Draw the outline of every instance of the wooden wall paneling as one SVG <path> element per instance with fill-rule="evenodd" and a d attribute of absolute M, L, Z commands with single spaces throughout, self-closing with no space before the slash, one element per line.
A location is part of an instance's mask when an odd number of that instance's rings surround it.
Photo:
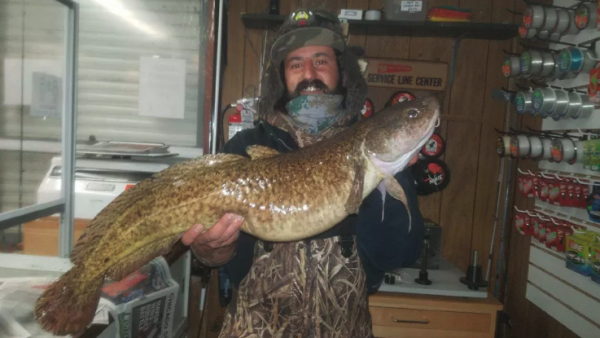
<path fill-rule="evenodd" d="M 322 9 L 330 11 L 335 14 L 339 14 L 341 8 L 346 8 L 346 0 L 325 0 L 327 1 L 319 0 L 302 0 L 302 4 L 304 8 L 318 9 Z"/>
<path fill-rule="evenodd" d="M 510 50 L 511 45 L 510 41 L 490 41 L 488 48 L 487 67 L 485 82 L 484 99 L 482 114 L 483 119 L 479 152 L 479 160 L 473 220 L 473 229 L 471 237 L 471 249 L 478 251 L 484 279 L 488 266 L 488 261 L 490 249 L 490 244 L 494 246 L 490 267 L 489 286 L 490 293 L 494 294 L 496 282 L 500 280 L 500 275 L 496 276 L 496 270 L 502 226 L 503 194 L 500 195 L 500 202 L 498 209 L 497 227 L 495 233 L 494 243 L 490 243 L 493 231 L 498 192 L 505 192 L 504 183 L 500 186 L 497 184 L 501 160 L 495 152 L 495 146 L 498 135 L 494 129 L 503 130 L 507 104 L 492 97 L 492 91 L 496 88 L 507 87 L 508 82 L 501 72 L 501 67 L 504 57 L 503 50 Z M 492 22 L 512 22 L 512 14 L 505 10 L 505 8 L 513 9 L 513 0 L 494 0 L 492 8 Z"/>
<path fill-rule="evenodd" d="M 362 29 L 361 34 L 351 34 L 349 37 L 348 44 L 352 46 L 359 46 L 366 49 L 366 29 Z M 365 11 L 369 9 L 369 0 L 347 0 L 347 9 L 359 9 Z"/>
<path fill-rule="evenodd" d="M 251 97 L 259 95 L 259 86 L 261 67 L 261 56 L 263 53 L 263 42 L 265 31 L 259 30 L 245 29 L 245 41 L 246 45 L 244 55 L 244 64 L 243 93 L 243 97 Z M 253 0 L 251 1 L 247 1 L 247 12 L 252 13 L 264 13 L 268 7 L 268 0 Z"/>
<path fill-rule="evenodd" d="M 436 193 L 425 196 L 418 196 L 419 203 L 419 207 L 423 217 L 429 219 L 438 224 L 441 224 L 441 220 L 440 216 L 441 212 L 441 193 Z M 445 135 L 447 135 L 448 125 L 448 121 L 441 121 L 439 131 L 443 138 L 445 139 Z M 445 161 L 446 154 L 443 154 L 440 158 L 440 160 Z M 446 236 L 446 230 L 443 230 L 442 237 Z"/>
<path fill-rule="evenodd" d="M 480 132 L 481 124 L 473 123 L 449 121 L 446 141 L 447 147 L 445 161 L 451 169 L 451 181 L 445 190 L 441 192 L 441 203 L 440 224 L 443 228 L 442 249 L 442 256 L 461 269 L 466 271 L 471 255 L 471 241 L 473 206 L 476 185 L 474 178 L 477 171 Z"/>
<path fill-rule="evenodd" d="M 443 245 L 443 256 L 464 271 L 472 260 L 471 235 L 473 226 L 473 218 L 476 187 L 477 181 L 473 179 L 477 174 L 479 153 L 480 149 L 479 145 L 482 128 L 481 123 L 449 122 L 447 138 L 447 161 L 452 173 L 451 184 L 442 192 L 441 213 L 441 224 L 444 230 Z M 457 54 L 454 75 L 454 81 L 450 91 L 449 115 L 465 115 L 475 117 L 481 117 L 485 92 L 484 84 L 486 80 L 488 50 L 489 42 L 484 40 L 462 40 Z M 491 2 L 479 2 L 461 1 L 458 5 L 474 9 L 476 20 L 488 22 L 491 20 Z"/>
<path fill-rule="evenodd" d="M 376 58 L 384 58 L 407 59 L 409 55 L 410 43 L 410 37 L 406 36 L 376 36 L 367 36 L 366 45 L 366 49 L 367 57 Z M 378 9 L 383 5 L 383 0 L 370 0 L 369 5 L 369 9 Z"/>
<path fill-rule="evenodd" d="M 483 40 L 466 39 L 461 41 L 457 54 L 456 63 L 454 73 L 454 80 L 450 95 L 450 115 L 457 115 L 481 116 L 482 112 L 484 92 L 484 84 L 486 79 L 487 69 L 487 61 L 489 41 Z M 485 9 L 486 16 L 478 15 L 480 21 L 490 22 L 491 18 L 491 2 L 484 1 L 475 8 Z"/>
<path fill-rule="evenodd" d="M 449 67 L 451 62 L 453 39 L 440 39 L 432 37 L 411 37 L 410 42 L 409 55 L 409 59 L 426 61 L 443 62 L 447 63 Z M 440 217 L 441 209 L 441 193 L 437 193 L 426 196 L 419 196 L 419 204 L 423 217 L 427 218 L 439 224 L 441 221 Z M 442 114 L 447 117 L 449 110 L 450 90 L 445 90 L 439 97 L 442 108 Z M 451 0 L 447 1 L 441 0 L 431 0 L 428 4 L 428 8 L 440 5 L 445 5 L 454 6 L 458 5 L 458 0 Z M 440 134 L 445 141 L 447 138 L 447 129 L 448 123 L 443 119 L 439 129 Z M 445 161 L 445 153 L 440 159 Z"/>
<path fill-rule="evenodd" d="M 303 0 L 281 0 L 280 3 L 280 14 L 284 15 L 288 14 L 297 9 L 303 6 L 302 1 Z"/>
<path fill-rule="evenodd" d="M 246 12 L 246 1 L 233 1 L 229 3 L 228 13 L 227 42 L 227 59 L 222 82 L 228 85 L 222 87 L 222 91 L 221 110 L 228 104 L 232 103 L 243 97 L 243 70 L 238 66 L 244 64 L 245 46 L 245 40 L 240 40 L 240 32 L 244 31 L 243 23 L 240 18 L 241 13 Z M 224 135 L 227 140 L 228 130 L 228 119 L 235 111 L 235 106 L 226 111 L 223 120 L 224 122 L 222 127 Z"/>

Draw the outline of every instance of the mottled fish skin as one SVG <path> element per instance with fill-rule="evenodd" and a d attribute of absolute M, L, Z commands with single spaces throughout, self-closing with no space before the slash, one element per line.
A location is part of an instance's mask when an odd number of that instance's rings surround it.
<path fill-rule="evenodd" d="M 98 299 L 100 286 L 105 277 L 119 280 L 156 257 L 167 252 L 180 236 L 194 224 L 203 223 L 207 230 L 226 213 L 235 213 L 245 217 L 241 230 L 268 241 L 294 241 L 322 233 L 356 211 L 360 202 L 375 189 L 382 180 L 405 167 L 408 162 L 399 159 L 413 154 L 420 149 L 430 136 L 439 115 L 439 102 L 433 98 L 423 98 L 391 106 L 329 139 L 290 153 L 278 154 L 272 150 L 258 146 L 250 147 L 248 151 L 253 159 L 231 154 L 209 155 L 173 166 L 136 185 L 119 196 L 96 216 L 77 242 L 72 254 L 73 269 L 58 281 L 41 296 L 36 307 L 36 318 L 45 329 L 56 334 L 74 333 L 84 329 L 92 318 Z M 87 308 L 87 315 L 78 316 L 71 314 L 79 308 Z"/>

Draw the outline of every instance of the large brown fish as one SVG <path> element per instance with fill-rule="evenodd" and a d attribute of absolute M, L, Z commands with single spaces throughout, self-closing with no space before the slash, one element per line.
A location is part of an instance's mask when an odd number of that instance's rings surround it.
<path fill-rule="evenodd" d="M 120 195 L 95 217 L 79 239 L 71 254 L 73 267 L 45 290 L 36 304 L 35 313 L 37 320 L 46 331 L 61 335 L 81 332 L 93 319 L 105 277 L 120 280 L 154 258 L 167 252 L 193 224 L 202 223 L 208 229 L 226 213 L 243 215 L 244 221 L 241 230 L 267 241 L 295 241 L 321 233 L 338 223 L 350 214 L 357 213 L 362 200 L 378 187 L 384 199 L 387 193 L 407 205 L 404 191 L 392 175 L 403 170 L 432 134 L 439 116 L 439 103 L 434 97 L 427 97 L 390 106 L 329 139 L 289 153 L 281 154 L 263 146 L 250 146 L 247 151 L 251 158 L 228 154 L 208 155 L 175 165 L 143 181 Z"/>

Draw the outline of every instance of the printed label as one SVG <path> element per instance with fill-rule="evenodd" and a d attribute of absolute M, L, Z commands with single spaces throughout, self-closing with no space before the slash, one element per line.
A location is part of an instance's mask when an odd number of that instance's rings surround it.
<path fill-rule="evenodd" d="M 520 65 L 522 74 L 523 73 L 527 73 L 530 71 L 531 65 L 531 57 L 530 53 L 526 52 L 525 52 L 521 55 L 520 59 L 521 63 Z"/>
<path fill-rule="evenodd" d="M 536 91 L 533 93 L 532 102 L 534 110 L 539 111 L 540 111 L 544 100 L 543 94 L 539 91 Z"/>
<path fill-rule="evenodd" d="M 558 57 L 559 66 L 559 70 L 562 72 L 566 72 L 570 70 L 571 58 L 570 52 L 565 49 L 560 52 L 560 53 Z"/>
<path fill-rule="evenodd" d="M 511 64 L 510 59 L 506 59 L 508 60 L 505 60 L 504 64 L 502 67 L 502 71 L 504 76 L 506 77 L 510 77 L 511 73 Z"/>
<path fill-rule="evenodd" d="M 404 12 L 409 12 L 413 13 L 414 12 L 418 12 L 422 11 L 422 6 L 423 2 L 421 1 L 402 1 L 401 4 L 401 11 Z"/>
<path fill-rule="evenodd" d="M 600 66 L 598 66 L 590 71 L 589 83 L 588 88 L 588 95 L 591 102 L 595 103 L 599 103 L 600 101 L 600 94 L 598 88 L 598 76 L 600 73 Z"/>
<path fill-rule="evenodd" d="M 523 17 L 523 24 L 526 28 L 530 28 L 532 24 L 533 17 L 531 8 L 527 8 L 525 15 Z"/>
<path fill-rule="evenodd" d="M 435 134 L 434 133 L 425 145 L 423 149 L 423 153 L 426 155 L 431 156 L 435 156 L 439 154 L 442 150 L 442 141 L 439 135 Z"/>
<path fill-rule="evenodd" d="M 589 22 L 589 12 L 587 7 L 583 5 L 582 5 L 577 8 L 576 12 L 576 16 L 575 20 L 577 28 L 582 29 L 586 28 Z"/>
<path fill-rule="evenodd" d="M 518 93 L 515 99 L 515 107 L 518 113 L 523 113 L 525 109 L 525 98 L 524 94 L 520 92 L 521 93 Z"/>
<path fill-rule="evenodd" d="M 583 245 L 580 244 L 570 240 L 569 243 L 569 248 L 581 253 L 582 251 L 583 253 Z"/>
<path fill-rule="evenodd" d="M 524 26 L 520 26 L 519 29 L 519 35 L 522 39 L 526 39 L 528 34 L 528 28 Z"/>
<path fill-rule="evenodd" d="M 551 152 L 553 160 L 557 162 L 561 162 L 563 158 L 562 146 L 559 144 L 553 144 Z"/>
<path fill-rule="evenodd" d="M 513 139 L 510 144 L 510 148 L 511 154 L 513 157 L 518 157 L 518 152 L 519 154 L 518 147 L 518 141 L 515 139 Z"/>

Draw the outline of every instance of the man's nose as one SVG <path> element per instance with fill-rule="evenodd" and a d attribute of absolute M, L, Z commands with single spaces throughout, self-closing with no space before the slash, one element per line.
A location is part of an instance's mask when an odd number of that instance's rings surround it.
<path fill-rule="evenodd" d="M 315 79 L 317 74 L 316 75 L 316 70 L 314 64 L 310 61 L 306 61 L 303 68 L 304 70 L 304 72 L 303 76 L 305 80 L 310 80 L 308 81 Z"/>

